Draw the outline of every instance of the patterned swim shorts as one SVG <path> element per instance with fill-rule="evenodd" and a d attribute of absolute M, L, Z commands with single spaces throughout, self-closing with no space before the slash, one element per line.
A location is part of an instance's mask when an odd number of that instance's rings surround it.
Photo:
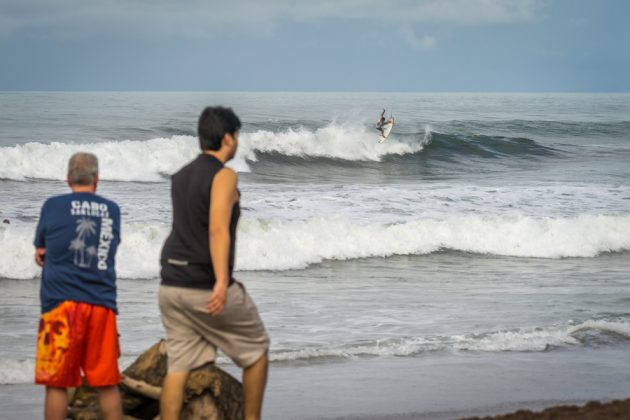
<path fill-rule="evenodd" d="M 41 315 L 38 334 L 35 375 L 35 383 L 55 387 L 77 387 L 81 385 L 81 369 L 84 373 L 89 386 L 96 387 L 115 385 L 121 380 L 118 368 L 118 359 L 120 354 L 115 312 L 110 309 L 100 306 L 70 301 L 65 301 L 54 309 Z"/>

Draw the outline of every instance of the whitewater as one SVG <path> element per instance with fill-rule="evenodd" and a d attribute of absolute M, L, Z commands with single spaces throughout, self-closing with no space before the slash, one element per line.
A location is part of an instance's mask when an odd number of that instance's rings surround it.
<path fill-rule="evenodd" d="M 601 253 L 630 251 L 630 216 L 582 216 L 575 218 L 553 219 L 466 216 L 441 220 L 423 220 L 389 225 L 359 224 L 343 219 L 314 219 L 306 221 L 285 221 L 243 218 L 239 224 L 237 250 L 239 258 L 237 271 L 302 269 L 325 260 L 348 260 L 373 257 L 388 257 L 396 255 L 422 255 L 445 250 L 508 256 L 544 258 L 595 257 Z M 117 263 L 117 271 L 120 278 L 151 278 L 159 276 L 159 252 L 170 230 L 169 224 L 137 224 L 122 225 L 123 238 Z M 0 226 L 0 278 L 36 278 L 40 271 L 31 261 L 34 224 L 17 224 Z"/>

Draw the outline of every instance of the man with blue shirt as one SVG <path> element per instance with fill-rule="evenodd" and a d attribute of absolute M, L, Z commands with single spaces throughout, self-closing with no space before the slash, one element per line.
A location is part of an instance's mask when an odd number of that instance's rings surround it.
<path fill-rule="evenodd" d="M 77 153 L 69 160 L 67 181 L 72 193 L 49 198 L 43 205 L 35 237 L 35 262 L 43 268 L 40 293 L 41 309 L 37 346 L 35 382 L 46 386 L 45 419 L 65 419 L 67 412 L 67 388 L 81 386 L 81 369 L 89 386 L 98 390 L 101 409 L 105 419 L 120 419 L 122 415 L 121 401 L 117 386 L 120 381 L 118 358 L 120 354 L 116 321 L 116 288 L 115 255 L 120 239 L 120 211 L 117 204 L 95 194 L 98 182 L 98 162 L 95 155 L 88 153 Z"/>

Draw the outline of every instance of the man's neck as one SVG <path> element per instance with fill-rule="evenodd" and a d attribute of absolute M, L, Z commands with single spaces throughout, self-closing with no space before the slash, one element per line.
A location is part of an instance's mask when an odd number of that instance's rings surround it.
<path fill-rule="evenodd" d="M 71 189 L 73 193 L 95 193 L 96 189 L 94 185 L 73 185 L 72 184 Z"/>
<path fill-rule="evenodd" d="M 223 154 L 221 151 L 209 150 L 203 150 L 202 153 L 205 154 L 213 156 L 218 159 L 221 163 L 225 164 L 226 160 L 227 162 L 227 157 L 224 152 Z"/>

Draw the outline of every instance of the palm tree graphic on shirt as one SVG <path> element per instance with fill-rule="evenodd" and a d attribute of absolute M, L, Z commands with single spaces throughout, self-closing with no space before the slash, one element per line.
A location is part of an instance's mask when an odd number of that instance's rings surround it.
<path fill-rule="evenodd" d="M 76 221 L 77 225 L 75 230 L 78 235 L 71 242 L 69 248 L 70 250 L 74 251 L 74 264 L 83 268 L 87 268 L 91 266 L 92 259 L 97 252 L 94 246 L 86 247 L 86 238 L 96 234 L 96 222 L 88 218 L 82 218 Z M 86 259 L 86 253 L 88 258 Z"/>

